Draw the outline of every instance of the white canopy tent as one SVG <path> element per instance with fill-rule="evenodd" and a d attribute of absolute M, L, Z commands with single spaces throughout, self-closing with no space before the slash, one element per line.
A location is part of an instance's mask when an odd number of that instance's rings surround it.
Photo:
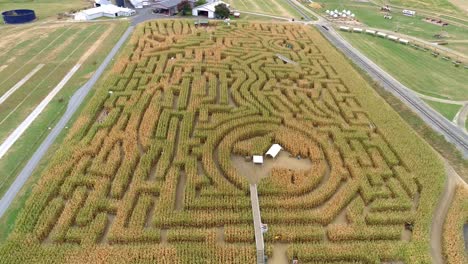
<path fill-rule="evenodd" d="M 266 156 L 268 156 L 268 155 L 272 157 L 273 158 L 275 158 L 282 149 L 281 145 L 277 144 L 273 144 L 266 153 Z"/>

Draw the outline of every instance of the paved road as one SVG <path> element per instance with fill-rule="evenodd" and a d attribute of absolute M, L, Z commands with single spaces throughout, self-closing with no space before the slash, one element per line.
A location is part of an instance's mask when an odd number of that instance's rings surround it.
<path fill-rule="evenodd" d="M 78 109 L 87 95 L 121 47 L 125 42 L 133 31 L 135 26 L 130 26 L 125 32 L 110 52 L 90 79 L 90 80 L 74 93 L 70 100 L 65 113 L 36 151 L 4 195 L 0 201 L 0 218 L 1 218 L 25 183 L 32 174 L 32 173 L 55 140 L 60 133 Z"/>

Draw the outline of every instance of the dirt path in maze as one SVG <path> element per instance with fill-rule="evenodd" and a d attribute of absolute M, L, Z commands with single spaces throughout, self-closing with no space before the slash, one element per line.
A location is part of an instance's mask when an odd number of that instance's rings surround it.
<path fill-rule="evenodd" d="M 443 226 L 453 199 L 455 190 L 458 183 L 468 188 L 468 184 L 462 180 L 462 179 L 454 169 L 444 160 L 445 169 L 447 174 L 444 190 L 441 198 L 435 210 L 431 226 L 430 235 L 430 252 L 432 257 L 433 263 L 440 264 L 445 263 L 442 252 Z"/>

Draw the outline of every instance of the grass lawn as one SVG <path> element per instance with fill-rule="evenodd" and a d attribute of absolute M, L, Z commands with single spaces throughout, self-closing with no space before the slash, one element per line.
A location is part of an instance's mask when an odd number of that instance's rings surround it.
<path fill-rule="evenodd" d="M 341 34 L 352 43 L 351 44 L 401 82 L 410 88 L 422 94 L 445 99 L 458 100 L 468 100 L 468 77 L 467 70 L 462 67 L 457 68 L 450 62 L 431 56 L 431 53 L 413 49 L 412 47 L 393 42 L 389 40 L 376 37 L 364 34 L 348 33 Z"/>
<path fill-rule="evenodd" d="M 52 127 L 59 119 L 64 112 L 69 98 L 77 88 L 84 84 L 88 80 L 104 58 L 123 33 L 126 28 L 127 22 L 117 22 L 110 35 L 97 49 L 94 54 L 84 61 L 81 67 L 75 74 L 61 91 L 32 124 L 9 151 L 0 161 L 0 173 L 1 177 L 0 190 L 0 195 L 3 195 L 22 167 L 27 161 L 38 146 L 48 133 L 48 127 Z M 12 130 L 14 126 L 7 128 L 2 126 L 0 131 Z M 21 122 L 24 118 L 15 119 L 16 125 Z M 98 23 L 106 28 L 110 23 Z M 34 108 L 28 103 L 26 109 Z M 63 78 L 64 74 L 61 74 L 58 79 Z M 66 71 L 70 70 L 67 67 Z"/>
<path fill-rule="evenodd" d="M 382 18 L 384 14 L 379 11 L 380 7 L 370 3 L 363 3 L 351 1 L 337 0 L 320 0 L 319 2 L 325 7 L 318 11 L 324 14 L 327 9 L 332 10 L 337 9 L 339 10 L 348 9 L 355 13 L 358 20 L 368 26 L 371 27 L 394 31 L 430 41 L 435 40 L 434 35 L 444 31 L 448 34 L 447 40 L 456 39 L 468 39 L 468 29 L 449 24 L 448 26 L 444 27 L 439 26 L 423 21 L 424 16 L 406 17 L 399 11 L 392 12 L 393 18 L 390 20 Z M 456 46 L 453 48 L 458 50 Z"/>
<path fill-rule="evenodd" d="M 301 16 L 294 8 L 290 6 L 286 0 L 226 0 L 225 2 L 230 4 L 234 8 L 243 11 L 255 12 L 273 15 L 299 19 Z"/>
<path fill-rule="evenodd" d="M 426 100 L 423 100 L 434 109 L 440 113 L 449 120 L 452 121 L 457 113 L 460 109 L 463 106 L 454 104 L 449 104 L 438 102 Z"/>
<path fill-rule="evenodd" d="M 59 13 L 64 12 L 68 12 L 72 10 L 77 10 L 92 6 L 91 1 L 85 0 L 0 0 L 0 10 L 1 12 L 13 9 L 31 9 L 35 11 L 38 20 L 55 17 Z"/>
<path fill-rule="evenodd" d="M 459 9 L 455 6 L 448 0 L 387 0 L 389 1 L 385 1 L 392 5 L 410 7 L 438 12 L 451 13 L 460 13 L 460 9 Z"/>

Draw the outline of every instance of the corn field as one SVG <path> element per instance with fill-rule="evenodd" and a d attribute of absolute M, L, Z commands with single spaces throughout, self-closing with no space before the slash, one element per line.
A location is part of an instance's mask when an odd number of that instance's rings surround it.
<path fill-rule="evenodd" d="M 15 229 L 6 244 L 0 248 L 0 263 L 256 263 L 254 231 L 249 193 L 249 182 L 232 161 L 234 155 L 246 156 L 263 153 L 273 143 L 279 143 L 291 156 L 311 160 L 312 170 L 291 170 L 278 165 L 271 170 L 271 175 L 258 183 L 262 221 L 269 226 L 265 241 L 269 258 L 275 243 L 286 243 L 288 260 L 296 258 L 304 263 L 430 263 L 429 230 L 432 212 L 442 189 L 444 170 L 434 154 L 323 37 L 310 26 L 292 24 L 234 23 L 230 26 L 212 22 L 205 28 L 196 28 L 191 21 L 155 20 L 139 26 L 105 81 L 83 111 L 45 171 L 18 218 Z M 298 64 L 286 64 L 276 54 L 283 55 Z"/>

